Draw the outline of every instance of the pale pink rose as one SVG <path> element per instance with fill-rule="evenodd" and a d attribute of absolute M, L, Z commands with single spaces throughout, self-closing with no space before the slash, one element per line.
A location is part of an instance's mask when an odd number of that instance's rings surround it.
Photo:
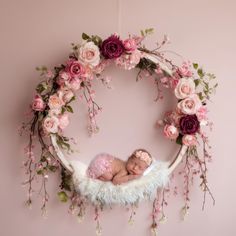
<path fill-rule="evenodd" d="M 59 116 L 59 128 L 63 130 L 64 129 L 69 125 L 69 118 L 68 114 L 64 113 L 63 115 Z"/>
<path fill-rule="evenodd" d="M 44 130 L 48 133 L 57 133 L 58 131 L 59 122 L 58 118 L 54 116 L 50 117 L 49 116 L 45 118 L 43 122 L 43 126 Z"/>
<path fill-rule="evenodd" d="M 176 87 L 175 88 L 174 93 L 175 91 L 175 95 L 178 99 L 182 99 L 187 97 L 195 92 L 195 84 L 193 80 L 194 79 L 188 78 L 181 78 L 178 83 Z"/>
<path fill-rule="evenodd" d="M 84 66 L 80 61 L 73 59 L 69 59 L 66 64 L 67 64 L 65 69 L 66 70 L 64 71 L 68 73 L 70 78 L 78 78 L 82 76 L 84 74 L 85 70 Z"/>
<path fill-rule="evenodd" d="M 177 107 L 181 110 L 182 113 L 190 115 L 195 114 L 202 105 L 201 101 L 198 96 L 197 94 L 193 94 L 191 95 L 178 103 Z"/>
<path fill-rule="evenodd" d="M 34 97 L 33 101 L 31 105 L 32 109 L 36 111 L 42 111 L 44 110 L 46 105 L 45 104 L 42 98 L 39 94 L 36 94 Z"/>
<path fill-rule="evenodd" d="M 130 38 L 125 40 L 124 40 L 123 44 L 127 52 L 132 52 L 136 50 L 137 48 L 136 40 L 132 38 Z"/>
<path fill-rule="evenodd" d="M 187 146 L 194 146 L 198 143 L 197 142 L 196 136 L 192 135 L 184 135 L 182 138 L 182 143 Z"/>
<path fill-rule="evenodd" d="M 190 66 L 191 66 L 190 62 L 184 62 L 181 67 L 179 67 L 177 71 L 178 71 L 179 74 L 183 77 L 190 77 L 194 74 L 190 71 Z"/>
<path fill-rule="evenodd" d="M 59 89 L 57 93 L 59 97 L 64 103 L 68 103 L 74 96 L 74 94 L 72 90 L 65 87 L 66 88 L 61 88 L 60 91 Z"/>
<path fill-rule="evenodd" d="M 174 140 L 178 137 L 179 133 L 178 129 L 173 125 L 165 125 L 164 128 L 164 136 L 170 139 Z"/>
<path fill-rule="evenodd" d="M 199 121 L 206 120 L 207 120 L 206 113 L 207 115 L 207 108 L 205 106 L 201 106 L 197 111 L 197 113 L 196 114 Z"/>
<path fill-rule="evenodd" d="M 48 105 L 50 108 L 51 109 L 60 109 L 64 104 L 64 103 L 61 98 L 59 98 L 57 94 L 54 94 L 49 97 Z"/>
<path fill-rule="evenodd" d="M 82 80 L 79 78 L 76 77 L 71 79 L 70 80 L 65 82 L 65 85 L 68 86 L 66 87 L 75 91 L 79 89 L 80 89 Z"/>
<path fill-rule="evenodd" d="M 93 43 L 95 42 L 87 42 L 81 46 L 79 50 L 79 59 L 86 64 L 88 64 L 92 66 L 97 66 L 99 64 L 100 60 L 100 53 L 99 48 Z"/>

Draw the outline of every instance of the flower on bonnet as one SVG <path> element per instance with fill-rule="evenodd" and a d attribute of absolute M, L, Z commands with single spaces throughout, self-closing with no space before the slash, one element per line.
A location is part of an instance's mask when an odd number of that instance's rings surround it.
<path fill-rule="evenodd" d="M 143 161 L 144 161 L 149 167 L 152 162 L 152 160 L 151 156 L 145 151 L 139 150 L 134 153 L 135 157 Z"/>

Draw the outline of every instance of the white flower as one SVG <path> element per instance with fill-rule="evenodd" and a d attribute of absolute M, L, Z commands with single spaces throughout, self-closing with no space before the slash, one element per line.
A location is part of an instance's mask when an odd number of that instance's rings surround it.
<path fill-rule="evenodd" d="M 182 99 L 187 97 L 195 92 L 195 84 L 193 80 L 194 79 L 188 78 L 182 78 L 179 80 L 174 92 L 175 92 L 175 96 L 179 99 Z"/>
<path fill-rule="evenodd" d="M 93 66 L 97 66 L 99 64 L 100 60 L 100 52 L 98 47 L 92 42 L 87 42 L 81 46 L 79 50 L 79 59 L 86 64 L 92 65 Z"/>

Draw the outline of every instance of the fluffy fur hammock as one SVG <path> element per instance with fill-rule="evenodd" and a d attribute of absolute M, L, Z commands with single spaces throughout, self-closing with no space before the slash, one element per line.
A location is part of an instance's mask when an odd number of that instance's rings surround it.
<path fill-rule="evenodd" d="M 140 178 L 136 179 L 120 185 L 114 185 L 110 182 L 104 182 L 100 180 L 88 178 L 86 174 L 87 166 L 79 160 L 68 161 L 65 157 L 63 153 L 57 144 L 55 135 L 51 135 L 51 141 L 59 160 L 64 167 L 72 176 L 73 183 L 76 191 L 88 199 L 91 203 L 95 204 L 101 203 L 104 205 L 119 204 L 123 205 L 136 203 L 142 200 L 155 198 L 156 190 L 163 187 L 167 184 L 169 180 L 169 176 L 174 170 L 181 161 L 186 152 L 187 147 L 183 145 L 178 152 L 176 156 L 172 161 L 164 162 L 155 160 L 151 165 L 144 173 Z"/>

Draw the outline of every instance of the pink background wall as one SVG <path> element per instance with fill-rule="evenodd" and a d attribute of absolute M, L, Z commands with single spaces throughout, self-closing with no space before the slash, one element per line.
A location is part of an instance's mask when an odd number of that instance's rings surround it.
<path fill-rule="evenodd" d="M 91 220 L 93 214 L 89 211 L 83 223 L 79 225 L 75 218 L 67 214 L 67 205 L 60 204 L 55 193 L 60 180 L 55 176 L 51 177 L 48 186 L 50 196 L 48 220 L 44 220 L 40 215 L 40 198 L 35 200 L 31 211 L 24 207 L 27 190 L 21 187 L 21 183 L 24 179 L 24 172 L 20 168 L 24 155 L 22 150 L 28 139 L 18 137 L 16 130 L 23 118 L 23 114 L 34 93 L 34 89 L 39 80 L 34 68 L 39 65 L 53 66 L 64 61 L 67 57 L 71 42 L 79 42 L 82 32 L 99 35 L 104 39 L 115 31 L 125 38 L 129 33 L 139 33 L 140 29 L 152 27 L 157 31 L 145 43 L 150 48 L 155 48 L 154 43 L 166 33 L 170 36 L 172 44 L 168 47 L 189 59 L 205 66 L 206 70 L 216 74 L 220 85 L 216 95 L 211 99 L 215 102 L 209 105 L 211 111 L 210 115 L 216 126 L 210 135 L 214 158 L 209 170 L 209 183 L 216 199 L 216 206 L 212 208 L 212 202 L 208 196 L 205 212 L 201 211 L 202 195 L 196 184 L 191 194 L 192 203 L 189 215 L 185 222 L 180 221 L 179 210 L 183 203 L 182 197 L 170 198 L 167 212 L 168 222 L 160 227 L 160 235 L 188 235 L 195 236 L 202 235 L 217 236 L 224 235 L 231 236 L 236 235 L 235 216 L 236 209 L 235 170 L 235 157 L 233 150 L 235 143 L 235 104 L 236 100 L 235 89 L 236 85 L 234 72 L 235 66 L 236 18 L 235 14 L 236 2 L 232 0 L 202 0 L 158 1 L 150 0 L 144 1 L 104 0 L 100 1 L 56 0 L 26 1 L 0 0 L 0 32 L 1 102 L 1 147 L 0 184 L 1 188 L 0 199 L 0 236 L 23 235 L 27 236 L 52 235 L 95 235 L 95 223 Z M 155 91 L 150 81 L 135 82 L 135 71 L 124 72 L 113 67 L 106 72 L 113 77 L 114 91 L 106 91 L 100 84 L 94 83 L 97 90 L 97 101 L 103 106 L 104 110 L 99 119 L 101 132 L 90 140 L 85 131 L 85 108 L 76 101 L 73 105 L 75 112 L 70 126 L 67 130 L 67 135 L 78 138 L 80 154 L 74 155 L 73 158 L 79 158 L 87 163 L 96 152 L 107 151 L 125 158 L 135 147 L 144 146 L 159 159 L 168 159 L 175 153 L 177 146 L 162 137 L 159 131 L 153 128 L 154 122 L 169 108 L 175 104 L 171 96 L 167 96 L 164 102 L 154 103 Z M 103 214 L 102 223 L 105 235 L 134 235 L 139 236 L 149 235 L 151 203 L 141 204 L 133 226 L 127 225 L 129 214 L 118 207 Z M 176 183 L 181 183 L 181 179 L 176 179 Z"/>

